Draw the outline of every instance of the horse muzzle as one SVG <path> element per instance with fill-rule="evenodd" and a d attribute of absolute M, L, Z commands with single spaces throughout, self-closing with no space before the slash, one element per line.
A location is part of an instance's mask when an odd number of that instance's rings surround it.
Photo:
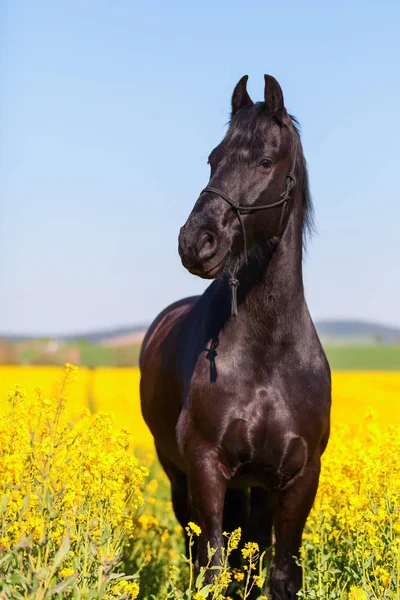
<path fill-rule="evenodd" d="M 190 273 L 206 279 L 213 279 L 219 276 L 223 269 L 226 257 L 230 248 L 230 241 L 223 239 L 227 236 L 218 235 L 210 230 L 203 230 L 195 233 L 188 223 L 188 222 L 180 229 L 178 251 L 183 265 Z"/>

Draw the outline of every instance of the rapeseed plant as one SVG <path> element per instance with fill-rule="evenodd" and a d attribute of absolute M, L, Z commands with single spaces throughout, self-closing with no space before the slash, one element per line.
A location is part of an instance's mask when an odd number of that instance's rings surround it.
<path fill-rule="evenodd" d="M 0 596 L 5 599 L 25 598 L 39 600 L 50 597 L 97 598 L 136 598 L 139 592 L 138 580 L 133 576 L 127 578 L 119 571 L 123 547 L 127 539 L 133 539 L 140 526 L 137 521 L 137 510 L 143 503 L 141 488 L 148 469 L 138 466 L 130 447 L 129 434 L 125 431 L 114 433 L 111 420 L 106 414 L 92 415 L 85 408 L 74 420 L 65 415 L 66 388 L 75 375 L 75 368 L 68 364 L 66 374 L 59 383 L 56 400 L 48 399 L 38 388 L 32 398 L 28 397 L 22 388 L 15 386 L 8 395 L 9 410 L 0 421 L 0 471 L 1 493 L 0 516 Z"/>
<path fill-rule="evenodd" d="M 274 549 L 262 556 L 255 543 L 241 543 L 241 531 L 226 532 L 221 564 L 213 568 L 214 582 L 205 585 L 207 566 L 195 573 L 193 559 L 184 556 L 183 531 L 174 518 L 167 478 L 155 459 L 150 435 L 139 415 L 137 387 L 139 376 L 138 370 L 123 369 L 123 378 L 116 369 L 94 371 L 90 375 L 91 409 L 113 411 L 116 421 L 104 413 L 92 414 L 85 408 L 89 374 L 83 369 L 84 384 L 73 382 L 75 370 L 68 365 L 66 381 L 48 387 L 48 394 L 37 390 L 32 396 L 17 386 L 10 393 L 0 424 L 0 598 L 53 598 L 171 600 L 227 600 L 232 597 L 247 598 L 257 590 L 260 600 L 267 600 L 268 592 L 264 590 L 268 564 Z M 303 587 L 298 597 L 310 599 L 377 600 L 400 600 L 400 405 L 400 374 L 378 373 L 333 373 L 333 429 L 327 451 L 324 455 L 319 491 L 305 528 L 300 560 L 304 569 Z M 190 543 L 202 533 L 195 522 L 187 524 Z M 243 563 L 241 568 L 230 568 L 231 552 L 241 553 Z M 117 423 L 127 426 L 134 439 L 125 431 L 118 431 Z M 65 402 L 67 387 L 73 398 L 72 406 Z M 27 384 L 28 376 L 25 372 L 21 380 Z M 216 549 L 209 548 L 209 559 Z"/>

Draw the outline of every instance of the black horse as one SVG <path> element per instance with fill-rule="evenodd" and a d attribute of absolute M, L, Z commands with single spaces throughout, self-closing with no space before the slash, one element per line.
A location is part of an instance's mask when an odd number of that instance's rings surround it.
<path fill-rule="evenodd" d="M 307 170 L 296 122 L 285 110 L 281 88 L 273 77 L 265 76 L 265 102 L 253 103 L 246 90 L 247 76 L 239 81 L 232 96 L 232 116 L 227 135 L 208 157 L 211 171 L 208 187 L 202 191 L 179 235 L 179 252 L 184 266 L 193 274 L 214 280 L 202 296 L 184 299 L 166 308 L 152 324 L 144 341 L 141 356 L 141 398 L 143 415 L 154 437 L 158 455 L 171 483 L 173 507 L 182 527 L 193 519 L 203 530 L 198 542 L 197 565 L 207 563 L 207 543 L 218 550 L 223 544 L 222 530 L 241 526 L 246 538 L 269 548 L 274 527 L 275 549 L 268 582 L 272 599 L 295 599 L 301 584 L 301 569 L 296 563 L 304 526 L 316 494 L 320 471 L 320 458 L 328 442 L 331 395 L 330 370 L 305 302 L 302 273 L 303 238 L 312 225 L 312 205 L 308 187 Z M 212 560 L 218 565 L 218 551 Z"/>

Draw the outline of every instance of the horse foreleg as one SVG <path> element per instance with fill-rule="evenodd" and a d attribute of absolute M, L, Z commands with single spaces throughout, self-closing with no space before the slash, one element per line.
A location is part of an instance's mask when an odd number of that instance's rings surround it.
<path fill-rule="evenodd" d="M 247 490 L 243 489 L 228 488 L 226 491 L 224 505 L 223 527 L 224 531 L 231 533 L 236 529 L 241 528 L 242 532 L 246 531 L 248 525 L 249 513 L 249 495 Z M 229 559 L 230 567 L 239 568 L 241 564 L 241 557 L 240 546 L 238 549 L 231 552 Z"/>
<path fill-rule="evenodd" d="M 267 489 L 260 487 L 254 487 L 251 489 L 250 504 L 250 515 L 249 524 L 245 534 L 246 541 L 257 542 L 260 548 L 261 553 L 272 546 L 272 532 L 273 522 L 277 501 L 277 495 Z"/>
<path fill-rule="evenodd" d="M 223 523 L 224 501 L 226 486 L 226 480 L 220 470 L 216 461 L 202 457 L 202 459 L 192 464 L 188 474 L 189 496 L 193 517 L 196 523 L 201 529 L 201 533 L 198 539 L 196 562 L 197 569 L 208 564 L 208 554 L 207 549 L 208 545 L 216 551 L 211 560 L 210 566 L 220 566 L 222 557 L 221 550 L 223 543 Z M 208 571 L 206 578 L 206 582 L 211 582 L 217 571 Z"/>
<path fill-rule="evenodd" d="M 276 541 L 275 550 L 275 556 L 270 571 L 270 591 L 272 600 L 296 600 L 302 581 L 302 570 L 296 561 L 299 556 L 303 529 L 308 515 L 310 511 L 317 491 L 320 469 L 320 462 L 319 458 L 312 463 L 306 466 L 303 471 L 289 487 L 280 493 L 274 517 L 274 528 Z"/>
<path fill-rule="evenodd" d="M 250 513 L 248 525 L 244 532 L 243 543 L 248 542 L 256 542 L 259 546 L 261 556 L 266 551 L 264 561 L 270 562 L 271 558 L 272 532 L 273 522 L 277 499 L 276 494 L 262 487 L 253 487 L 250 491 Z M 260 591 L 255 585 L 250 592 L 248 600 L 252 600 L 260 597 Z"/>
<path fill-rule="evenodd" d="M 191 519 L 188 494 L 188 487 L 186 475 L 181 471 L 167 458 L 156 448 L 157 453 L 159 460 L 167 475 L 170 481 L 171 491 L 171 499 L 175 515 L 185 534 L 185 544 L 186 554 L 188 557 L 188 537 L 186 533 L 185 528 Z"/>

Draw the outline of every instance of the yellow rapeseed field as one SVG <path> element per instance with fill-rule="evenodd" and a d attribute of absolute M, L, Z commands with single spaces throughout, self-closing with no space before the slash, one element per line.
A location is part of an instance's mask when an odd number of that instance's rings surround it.
<path fill-rule="evenodd" d="M 66 371 L 53 367 L 0 367 L 0 598 L 36 600 L 44 598 L 178 600 L 224 599 L 226 586 L 240 598 L 248 598 L 252 588 L 259 589 L 259 599 L 267 600 L 262 589 L 267 569 L 255 543 L 241 547 L 244 565 L 241 570 L 230 570 L 228 556 L 240 546 L 241 530 L 228 534 L 224 560 L 212 587 L 203 588 L 204 572 L 195 579 L 191 560 L 183 558 L 182 533 L 173 516 L 167 479 L 155 460 L 151 438 L 141 417 L 138 392 L 139 374 L 138 369 L 75 369 L 69 365 Z M 400 599 L 400 372 L 335 372 L 333 376 L 333 426 L 331 440 L 325 454 L 318 496 L 306 526 L 301 558 L 305 570 L 301 598 L 364 600 Z M 192 522 L 187 528 L 192 540 L 202 532 Z"/>
<path fill-rule="evenodd" d="M 137 445 L 152 446 L 152 438 L 141 416 L 139 394 L 140 372 L 138 368 L 101 368 L 95 369 L 79 368 L 79 377 L 69 385 L 68 398 L 68 411 L 72 412 L 86 407 L 93 412 L 105 412 L 112 416 L 115 427 L 128 429 L 133 435 Z M 332 414 L 332 423 L 343 423 L 356 426 L 369 410 L 373 411 L 376 421 L 384 427 L 394 423 L 400 423 L 400 372 L 392 371 L 339 371 L 332 374 L 333 397 Z M 63 367 L 14 366 L 0 367 L 0 415 L 7 405 L 6 400 L 9 389 L 17 383 L 28 391 L 40 387 L 47 395 L 54 396 L 56 392 L 56 381 L 63 375 Z"/>

